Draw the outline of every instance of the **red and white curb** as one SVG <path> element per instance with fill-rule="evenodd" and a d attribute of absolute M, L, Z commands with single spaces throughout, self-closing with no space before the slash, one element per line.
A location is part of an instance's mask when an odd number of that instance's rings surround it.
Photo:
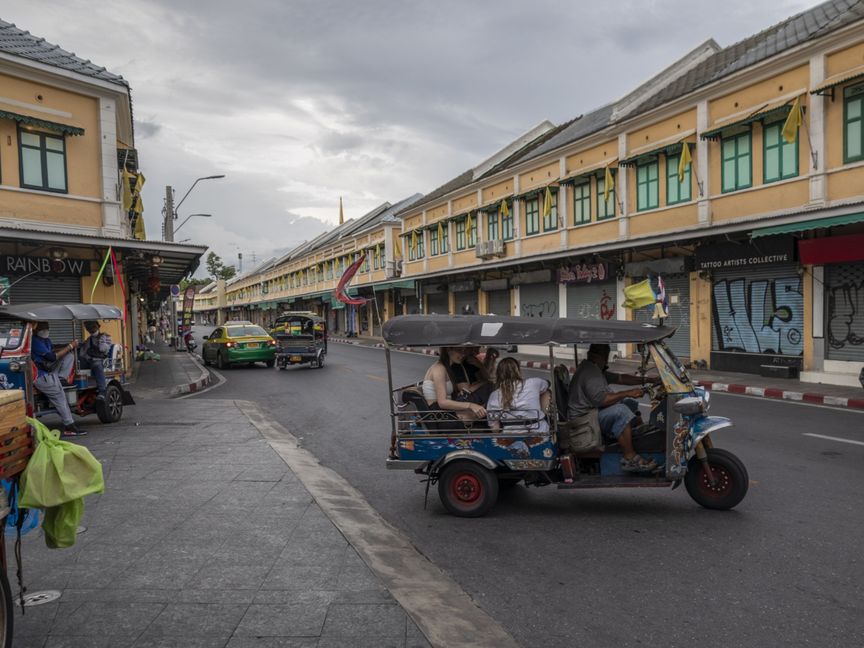
<path fill-rule="evenodd" d="M 848 398 L 814 393 L 783 390 L 778 388 L 767 388 L 700 380 L 695 382 L 710 391 L 780 400 L 800 402 L 817 405 L 864 410 L 864 398 Z M 520 367 L 548 371 L 554 366 L 549 363 L 541 361 L 530 361 L 520 360 Z M 437 356 L 437 350 L 424 348 L 396 347 L 399 351 L 416 353 L 426 355 Z M 339 339 L 329 338 L 333 342 L 361 345 L 360 341 L 348 339 Z M 376 343 L 372 345 L 362 345 L 368 347 L 383 348 L 384 343 Z M 575 372 L 575 366 L 567 366 L 570 373 Z"/>
<path fill-rule="evenodd" d="M 170 393 L 172 397 L 191 393 L 195 393 L 204 389 L 211 384 L 211 375 L 209 370 L 201 364 L 196 356 L 190 353 L 189 356 L 201 370 L 201 373 L 197 379 L 191 383 L 178 385 L 171 388 Z"/>
<path fill-rule="evenodd" d="M 859 399 L 825 395 L 816 393 L 789 391 L 776 388 L 767 388 L 708 381 L 698 381 L 698 384 L 711 391 L 773 399 L 801 402 L 812 404 L 864 410 L 864 397 Z"/>

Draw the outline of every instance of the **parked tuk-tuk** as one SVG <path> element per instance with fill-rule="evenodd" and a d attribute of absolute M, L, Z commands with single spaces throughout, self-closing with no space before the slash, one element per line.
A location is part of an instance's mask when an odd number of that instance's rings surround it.
<path fill-rule="evenodd" d="M 733 425 L 729 419 L 708 415 L 709 393 L 693 384 L 685 369 L 664 342 L 676 329 L 626 321 L 525 318 L 521 317 L 408 315 L 393 318 L 383 325 L 388 373 L 392 427 L 387 467 L 391 469 L 410 469 L 426 477 L 428 487 L 437 483 L 439 496 L 446 510 L 456 516 L 473 517 L 484 515 L 495 504 L 500 488 L 522 482 L 527 486 L 557 485 L 559 489 L 623 487 L 678 487 L 683 481 L 692 499 L 708 509 L 732 509 L 747 494 L 749 479 L 745 466 L 733 453 L 714 447 L 712 433 Z M 430 409 L 417 384 L 393 388 L 390 353 L 396 347 L 463 347 L 490 346 L 505 348 L 511 345 L 541 345 L 549 347 L 551 402 L 547 412 L 521 413 L 524 421 L 507 416 L 507 425 L 489 425 L 490 421 L 503 420 L 503 412 L 487 410 L 487 419 L 466 425 L 450 411 Z M 563 345 L 592 344 L 635 343 L 641 356 L 640 376 L 652 402 L 647 422 L 634 432 L 633 449 L 645 459 L 654 459 L 660 468 L 651 474 L 635 474 L 621 471 L 622 448 L 616 443 L 604 445 L 600 441 L 575 453 L 568 435 L 568 452 L 559 449 L 560 435 L 572 432 L 566 414 L 570 373 L 566 366 L 556 368 L 553 347 Z M 648 371 L 659 372 L 659 385 L 649 384 Z M 535 423 L 543 417 L 549 424 L 541 427 Z"/>
<path fill-rule="evenodd" d="M 275 365 L 277 369 L 284 370 L 290 365 L 309 363 L 310 367 L 323 368 L 324 364 L 324 357 L 327 352 L 327 333 L 325 320 L 313 312 L 289 312 L 278 317 L 270 334 L 276 341 Z"/>
<path fill-rule="evenodd" d="M 84 321 L 115 320 L 122 319 L 122 311 L 115 306 L 99 304 L 62 304 L 33 303 L 27 304 L 0 306 L 0 389 L 23 389 L 27 413 L 38 418 L 56 411 L 48 400 L 33 387 L 34 367 L 31 358 L 31 342 L 35 323 L 41 321 L 71 323 L 72 337 L 81 333 L 80 323 Z M 125 389 L 124 342 L 114 343 L 104 363 L 107 388 L 104 399 L 97 399 L 98 390 L 89 370 L 80 369 L 77 352 L 69 376 L 60 376 L 72 414 L 86 416 L 95 413 L 102 423 L 112 423 L 121 420 L 124 406 L 134 404 L 131 394 Z M 69 342 L 59 338 L 52 341 Z"/>

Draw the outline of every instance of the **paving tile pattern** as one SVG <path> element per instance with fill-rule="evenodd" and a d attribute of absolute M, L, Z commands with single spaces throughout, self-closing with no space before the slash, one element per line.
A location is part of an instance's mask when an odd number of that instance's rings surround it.
<path fill-rule="evenodd" d="M 408 616 L 310 497 L 309 493 L 231 401 L 140 401 L 116 426 L 88 426 L 90 435 L 82 441 L 104 465 L 106 493 L 87 498 L 83 532 L 72 549 L 48 550 L 38 529 L 23 539 L 25 581 L 29 592 L 50 589 L 62 591 L 59 601 L 15 612 L 15 646 L 22 648 L 226 648 L 357 646 L 422 648 L 430 645 Z"/>

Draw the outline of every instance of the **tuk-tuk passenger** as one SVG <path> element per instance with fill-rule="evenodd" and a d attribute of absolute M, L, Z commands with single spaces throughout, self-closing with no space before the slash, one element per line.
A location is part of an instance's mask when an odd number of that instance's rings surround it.
<path fill-rule="evenodd" d="M 34 334 L 31 344 L 31 357 L 36 367 L 36 376 L 33 384 L 40 392 L 46 396 L 62 419 L 64 425 L 63 436 L 83 436 L 87 432 L 78 429 L 74 422 L 63 388 L 67 378 L 70 374 L 75 357 L 73 352 L 78 345 L 77 339 L 56 350 L 50 339 L 50 328 L 48 322 L 43 321 L 35 323 Z"/>
<path fill-rule="evenodd" d="M 609 374 L 607 371 L 610 348 L 608 344 L 591 344 L 588 350 L 587 358 L 579 365 L 570 383 L 567 413 L 569 420 L 574 420 L 589 414 L 591 409 L 598 409 L 598 416 L 601 433 L 606 437 L 619 443 L 622 449 L 623 456 L 620 462 L 622 471 L 634 473 L 650 472 L 658 468 L 654 459 L 646 460 L 635 452 L 632 439 L 632 423 L 639 415 L 638 403 L 635 399 L 641 398 L 645 392 L 643 386 L 621 391 L 610 391 L 609 386 L 609 378 L 620 384 L 630 385 L 641 384 L 641 378 L 636 376 Z"/>
<path fill-rule="evenodd" d="M 90 335 L 79 350 L 79 368 L 84 369 L 89 369 L 97 384 L 97 399 L 104 399 L 107 386 L 103 361 L 109 356 L 113 343 L 109 334 L 101 332 L 101 324 L 97 321 L 84 321 L 84 328 Z"/>
<path fill-rule="evenodd" d="M 460 347 L 462 354 L 462 360 L 452 360 L 448 372 L 451 378 L 455 380 L 455 392 L 457 400 L 471 402 L 482 405 L 486 404 L 493 389 L 490 373 L 486 364 L 478 356 L 481 347 Z"/>
<path fill-rule="evenodd" d="M 490 420 L 489 425 L 492 429 L 506 428 L 508 420 L 525 419 L 516 423 L 522 429 L 528 429 L 541 433 L 549 432 L 549 425 L 545 415 L 551 400 L 548 381 L 535 377 L 523 378 L 519 363 L 516 359 L 508 357 L 502 360 L 497 366 L 495 390 L 490 396 L 487 407 L 491 411 L 500 410 L 500 420 Z"/>
<path fill-rule="evenodd" d="M 465 355 L 465 349 L 457 347 L 442 347 L 439 351 L 439 359 L 427 370 L 422 383 L 422 394 L 431 409 L 452 411 L 461 419 L 468 421 L 478 420 L 486 416 L 486 410 L 484 406 L 477 403 L 457 400 L 453 399 L 454 387 L 454 382 L 450 374 L 450 368 L 453 363 L 461 363 Z"/>

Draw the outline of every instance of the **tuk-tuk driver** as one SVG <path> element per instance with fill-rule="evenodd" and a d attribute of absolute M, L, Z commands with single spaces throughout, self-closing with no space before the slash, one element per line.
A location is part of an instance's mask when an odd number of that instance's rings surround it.
<path fill-rule="evenodd" d="M 64 346 L 56 349 L 50 339 L 50 328 L 48 322 L 43 321 L 35 323 L 34 330 L 34 335 L 31 342 L 31 357 L 36 367 L 36 376 L 33 384 L 40 392 L 46 396 L 62 419 L 64 425 L 63 436 L 83 436 L 87 432 L 78 429 L 74 422 L 63 388 L 66 379 L 70 374 L 75 357 L 74 351 L 78 344 L 77 339 Z"/>
<path fill-rule="evenodd" d="M 79 350 L 79 367 L 83 369 L 90 369 L 92 375 L 97 383 L 97 399 L 104 399 L 107 388 L 107 381 L 105 375 L 104 360 L 108 358 L 113 344 L 110 335 L 101 331 L 101 324 L 97 321 L 84 321 L 84 328 L 90 335 Z"/>
<path fill-rule="evenodd" d="M 591 344 L 588 350 L 587 358 L 579 365 L 570 383 L 567 414 L 569 420 L 577 419 L 588 414 L 591 409 L 598 409 L 598 417 L 601 431 L 604 437 L 615 440 L 622 448 L 621 468 L 624 472 L 637 473 L 651 472 L 658 467 L 653 459 L 647 460 L 637 454 L 633 448 L 632 433 L 633 421 L 640 416 L 637 399 L 642 397 L 646 391 L 641 386 L 621 391 L 610 391 L 609 386 L 609 378 L 620 384 L 631 385 L 641 385 L 641 378 L 635 376 L 611 374 L 607 373 L 610 348 L 608 344 Z"/>

